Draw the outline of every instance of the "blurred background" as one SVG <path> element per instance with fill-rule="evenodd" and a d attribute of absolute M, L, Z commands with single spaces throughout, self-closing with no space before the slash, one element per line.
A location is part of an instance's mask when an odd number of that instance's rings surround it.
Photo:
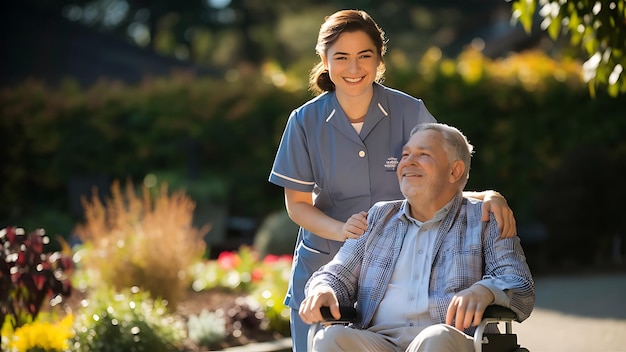
<path fill-rule="evenodd" d="M 0 106 L 2 139 L 0 185 L 0 226 L 17 225 L 31 230 L 39 227 L 74 242 L 76 225 L 85 220 L 82 200 L 96 194 L 106 199 L 115 180 L 154 190 L 166 183 L 170 190 L 183 190 L 195 203 L 194 224 L 212 226 L 205 237 L 208 257 L 261 240 L 270 252 L 291 253 L 296 236 L 295 227 L 285 216 L 282 190 L 267 181 L 281 134 L 291 110 L 312 97 L 307 87 L 309 69 L 318 61 L 314 51 L 318 29 L 325 16 L 345 7 L 367 10 L 389 36 L 385 84 L 423 99 L 437 120 L 459 127 L 476 147 L 469 184 L 469 190 L 495 189 L 504 194 L 515 213 L 519 232 L 534 274 L 625 269 L 626 237 L 624 212 L 626 160 L 626 95 L 591 92 L 583 77 L 582 64 L 588 58 L 566 40 L 550 38 L 546 32 L 535 29 L 528 31 L 512 21 L 512 3 L 503 0 L 415 1 L 379 1 L 125 0 L 64 1 L 58 0 L 9 0 L 0 5 Z"/>

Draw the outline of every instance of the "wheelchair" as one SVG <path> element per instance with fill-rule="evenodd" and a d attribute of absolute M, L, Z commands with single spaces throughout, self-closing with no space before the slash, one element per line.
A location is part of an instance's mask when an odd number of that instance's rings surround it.
<path fill-rule="evenodd" d="M 474 336 L 474 348 L 475 352 L 529 352 L 529 350 L 520 346 L 517 342 L 517 335 L 512 332 L 512 323 L 516 315 L 511 309 L 491 304 L 484 312 L 482 321 L 476 329 Z M 324 325 L 333 324 L 342 324 L 346 325 L 354 322 L 356 315 L 356 308 L 341 306 L 340 311 L 341 315 L 340 319 L 335 319 L 330 312 L 329 307 L 322 307 L 321 311 L 324 321 L 312 324 L 308 332 L 308 350 L 311 351 L 313 346 L 313 339 L 318 330 Z M 485 330 L 488 324 L 498 324 L 503 322 L 505 326 L 505 331 L 500 333 L 486 333 Z"/>

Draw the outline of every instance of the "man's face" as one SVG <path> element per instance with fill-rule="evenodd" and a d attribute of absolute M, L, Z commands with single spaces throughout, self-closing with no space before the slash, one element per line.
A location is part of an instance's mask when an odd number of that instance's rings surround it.
<path fill-rule="evenodd" d="M 450 187 L 454 179 L 451 174 L 451 166 L 448 159 L 448 154 L 444 147 L 444 142 L 443 138 L 439 132 L 431 130 L 424 130 L 414 134 L 403 148 L 402 157 L 398 165 L 397 174 L 401 190 L 404 196 L 408 199 L 415 196 L 427 197 L 423 199 L 431 199 L 440 194 L 446 187 Z"/>

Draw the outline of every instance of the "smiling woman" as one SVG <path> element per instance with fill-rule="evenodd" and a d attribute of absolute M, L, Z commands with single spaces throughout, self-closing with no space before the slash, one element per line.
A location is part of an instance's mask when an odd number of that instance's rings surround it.
<path fill-rule="evenodd" d="M 320 60 L 311 71 L 310 90 L 320 95 L 293 111 L 288 121 L 276 157 L 269 180 L 284 188 L 287 211 L 292 220 L 300 226 L 295 252 L 291 284 L 285 302 L 291 309 L 291 331 L 295 351 L 306 351 L 306 335 L 309 327 L 299 319 L 298 308 L 304 296 L 304 287 L 312 272 L 330 260 L 347 238 L 356 238 L 363 234 L 367 226 L 365 213 L 375 202 L 385 199 L 398 199 L 402 197 L 394 172 L 404 142 L 408 140 L 410 129 L 418 123 L 435 121 L 421 100 L 381 85 L 385 69 L 383 57 L 386 51 L 386 39 L 383 31 L 366 12 L 355 10 L 342 10 L 328 16 L 320 28 L 316 49 Z"/>

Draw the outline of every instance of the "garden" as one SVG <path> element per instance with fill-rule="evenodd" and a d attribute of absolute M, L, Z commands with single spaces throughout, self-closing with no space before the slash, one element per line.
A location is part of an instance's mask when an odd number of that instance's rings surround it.
<path fill-rule="evenodd" d="M 289 110 L 310 97 L 299 75 L 269 64 L 259 71 L 225 84 L 223 80 L 182 74 L 146 80 L 137 86 L 103 81 L 85 90 L 69 79 L 56 88 L 31 80 L 0 92 L 1 128 L 4 132 L 3 162 L 10 166 L 0 187 L 0 213 L 7 223 L 23 227 L 5 227 L 0 233 L 0 311 L 2 351 L 207 351 L 289 336 L 287 308 L 282 304 L 290 272 L 291 256 L 268 255 L 249 245 L 219 252 L 205 241 L 220 225 L 194 213 L 200 207 L 221 206 L 230 217 L 247 217 L 262 220 L 285 205 L 283 191 L 266 180 Z M 473 159 L 468 189 L 495 189 L 504 194 L 515 212 L 518 228 L 533 273 L 611 267 L 611 253 L 623 253 L 623 217 L 619 214 L 626 191 L 615 187 L 626 169 L 624 96 L 614 98 L 601 93 L 592 99 L 580 78 L 581 64 L 565 59 L 557 61 L 536 50 L 494 61 L 469 48 L 455 60 L 444 58 L 436 47 L 429 49 L 416 65 L 399 51 L 388 57 L 387 84 L 424 99 L 435 117 L 464 131 L 480 153 Z M 72 192 L 83 179 L 111 191 L 87 193 L 77 205 Z M 294 230 L 283 227 L 271 234 L 287 245 L 294 242 Z M 150 174 L 158 180 L 156 184 L 144 182 Z M 129 178 L 126 183 L 102 181 Z M 575 219 L 594 218 L 587 225 Z"/>
<path fill-rule="evenodd" d="M 282 303 L 291 267 L 291 256 L 266 255 L 263 259 L 251 246 L 243 246 L 237 251 L 221 252 L 215 260 L 207 260 L 203 236 L 209 228 L 194 228 L 191 221 L 195 204 L 183 191 L 169 192 L 165 184 L 153 190 L 143 186 L 139 190 L 129 182 L 123 188 L 115 181 L 111 187 L 111 197 L 102 201 L 95 192 L 91 198 L 83 198 L 86 220 L 76 228 L 77 244 L 71 245 L 60 238 L 62 250 L 46 251 L 51 239 L 42 228 L 28 232 L 23 228 L 9 227 L 0 230 L 1 258 L 0 267 L 2 339 L 2 350 L 14 352 L 55 351 L 209 351 L 289 336 L 288 310 Z"/>

